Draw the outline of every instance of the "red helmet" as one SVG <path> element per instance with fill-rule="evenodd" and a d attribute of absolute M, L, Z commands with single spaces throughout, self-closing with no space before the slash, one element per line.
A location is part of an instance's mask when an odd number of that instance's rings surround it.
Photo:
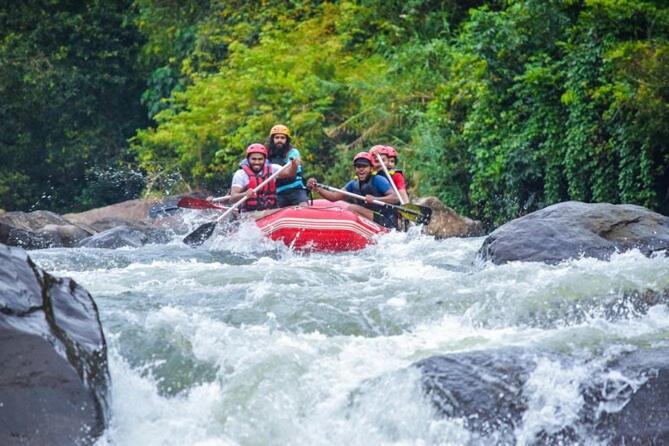
<path fill-rule="evenodd" d="M 380 154 L 382 154 L 384 149 L 386 146 L 380 145 L 374 145 L 369 149 L 368 153 L 375 157 L 377 153 Z"/>
<path fill-rule="evenodd" d="M 388 158 L 397 158 L 398 156 L 396 149 L 390 146 L 383 146 L 383 148 L 380 152 L 381 154 L 385 154 Z"/>
<path fill-rule="evenodd" d="M 367 152 L 360 152 L 354 156 L 353 161 L 354 164 L 358 161 L 363 159 L 367 161 L 370 165 L 374 165 L 374 160 L 372 156 Z"/>
<path fill-rule="evenodd" d="M 268 153 L 268 152 L 266 148 L 263 144 L 258 143 L 254 143 L 250 145 L 249 145 L 246 150 L 246 157 L 248 157 L 252 154 L 254 153 L 258 153 L 263 154 L 267 159 Z"/>

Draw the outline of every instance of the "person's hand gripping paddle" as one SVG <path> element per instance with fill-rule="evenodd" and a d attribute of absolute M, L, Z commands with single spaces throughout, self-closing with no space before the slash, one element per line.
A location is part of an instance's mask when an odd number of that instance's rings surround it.
<path fill-rule="evenodd" d="M 401 206 L 385 203 L 379 200 L 373 200 L 372 203 L 382 206 L 396 209 L 402 217 L 417 224 L 428 225 L 430 221 L 432 212 L 431 208 L 414 204 L 408 204 Z M 316 183 L 317 186 L 323 189 L 336 192 L 339 192 L 347 196 L 365 201 L 365 196 L 360 195 L 319 183 Z"/>

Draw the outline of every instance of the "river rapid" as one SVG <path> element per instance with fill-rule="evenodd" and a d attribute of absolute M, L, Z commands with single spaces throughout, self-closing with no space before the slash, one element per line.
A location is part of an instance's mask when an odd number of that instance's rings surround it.
<path fill-rule="evenodd" d="M 476 260 L 483 238 L 436 240 L 416 232 L 388 234 L 366 250 L 350 254 L 296 253 L 281 244 L 263 239 L 256 227 L 244 226 L 237 236 L 219 236 L 196 250 L 183 245 L 178 238 L 166 245 L 151 245 L 136 249 L 53 249 L 32 251 L 30 255 L 38 265 L 57 276 L 71 276 L 95 297 L 109 349 L 111 423 L 98 445 L 454 445 L 478 443 L 460 420 L 440 416 L 422 391 L 416 361 L 435 355 L 510 347 L 545 350 L 570 360 L 564 364 L 541 360 L 523 390 L 529 407 L 515 433 L 517 444 L 534 444 L 542 430 L 550 432 L 575 423 L 583 401 L 577 390 L 607 358 L 623 350 L 669 345 L 669 310 L 663 304 L 639 309 L 625 295 L 669 290 L 669 257 L 647 258 L 635 251 L 615 255 L 610 262 L 580 258 L 557 265 L 518 263 L 497 266 Z"/>

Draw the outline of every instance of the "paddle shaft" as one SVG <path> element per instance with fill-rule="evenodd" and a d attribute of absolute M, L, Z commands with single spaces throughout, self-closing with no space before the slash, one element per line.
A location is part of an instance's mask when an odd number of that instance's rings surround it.
<path fill-rule="evenodd" d="M 282 171 L 291 166 L 291 163 L 288 163 L 283 166 L 276 172 L 271 175 L 252 190 L 257 193 L 259 191 L 271 181 L 275 179 Z M 224 218 L 234 210 L 240 206 L 249 199 L 248 194 L 241 199 L 235 203 L 227 210 L 223 214 L 217 218 L 216 223 L 220 221 Z"/>
<path fill-rule="evenodd" d="M 216 202 L 220 202 L 230 198 L 232 196 L 228 194 L 228 195 L 213 198 L 211 201 Z"/>
<path fill-rule="evenodd" d="M 395 183 L 387 168 L 380 155 L 381 154 L 376 154 L 377 159 L 386 175 L 395 193 L 399 200 L 401 205 L 407 204 L 403 201 L 403 200 Z"/>
<path fill-rule="evenodd" d="M 345 190 L 336 188 L 318 183 L 316 183 L 316 187 L 322 188 L 329 191 L 338 192 L 350 197 L 355 198 L 366 201 L 366 197 L 361 195 L 356 194 Z M 373 199 L 372 203 L 382 206 L 387 206 L 398 209 L 416 215 L 420 215 L 420 213 L 410 209 L 404 208 L 400 206 L 391 204 L 379 200 Z"/>

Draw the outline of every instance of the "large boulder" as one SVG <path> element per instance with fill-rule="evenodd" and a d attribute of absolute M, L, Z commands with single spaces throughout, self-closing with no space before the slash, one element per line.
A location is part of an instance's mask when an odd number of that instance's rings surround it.
<path fill-rule="evenodd" d="M 524 384 L 536 364 L 536 357 L 517 351 L 488 351 L 430 357 L 415 364 L 422 371 L 422 384 L 432 403 L 442 416 L 463 420 L 464 426 L 481 440 L 487 440 L 501 444 L 513 444 L 514 430 L 520 421 L 527 406 L 522 394 Z"/>
<path fill-rule="evenodd" d="M 669 348 L 661 348 L 635 351 L 611 362 L 602 375 L 603 377 L 587 390 L 586 396 L 590 410 L 586 413 L 596 424 L 601 437 L 605 437 L 613 444 L 638 445 L 669 444 L 669 412 L 666 408 L 669 404 Z M 612 407 L 621 410 L 601 411 L 602 407 Z"/>
<path fill-rule="evenodd" d="M 8 212 L 0 215 L 0 243 L 12 246 L 18 246 L 27 249 L 36 249 L 56 247 L 71 247 L 83 239 L 90 236 L 94 231 L 76 225 L 55 213 L 47 211 L 34 211 L 29 213 L 21 212 Z"/>
<path fill-rule="evenodd" d="M 571 201 L 553 205 L 514 220 L 499 227 L 486 238 L 479 252 L 480 258 L 501 264 L 512 261 L 534 261 L 550 263 L 558 263 L 567 259 L 584 256 L 607 260 L 614 253 L 637 248 L 646 255 L 669 249 L 669 217 L 651 211 L 643 207 L 634 205 L 592 204 Z"/>
<path fill-rule="evenodd" d="M 426 234 L 431 235 L 438 239 L 450 237 L 459 237 L 478 236 L 483 235 L 483 228 L 480 222 L 461 216 L 451 208 L 444 205 L 438 198 L 430 196 L 416 199 L 411 202 L 432 209 L 432 214 L 430 223 L 424 230 Z"/>
<path fill-rule="evenodd" d="M 139 231 L 145 230 L 150 231 L 146 228 L 159 228 L 177 232 L 186 232 L 189 228 L 184 222 L 181 214 L 183 210 L 175 206 L 181 196 L 171 196 L 164 199 L 152 198 L 131 200 L 75 214 L 65 214 L 64 217 L 80 226 L 98 232 L 106 231 L 112 228 L 124 225 Z"/>
<path fill-rule="evenodd" d="M 146 222 L 149 215 L 149 210 L 159 201 L 156 199 L 136 199 L 126 201 L 103 207 L 89 210 L 84 212 L 65 214 L 63 217 L 72 222 L 78 224 L 87 225 L 95 228 L 96 223 L 103 221 L 115 221 L 119 223 L 130 224 L 140 222 Z M 110 229 L 108 227 L 101 230 Z"/>
<path fill-rule="evenodd" d="M 669 444 L 669 413 L 666 409 L 669 402 L 669 347 L 652 349 L 640 349 L 630 353 L 626 353 L 602 366 L 593 364 L 591 374 L 574 383 L 573 395 L 566 399 L 562 396 L 554 400 L 552 407 L 545 402 L 547 397 L 550 402 L 550 392 L 564 392 L 564 389 L 542 389 L 548 395 L 536 395 L 536 390 L 529 382 L 540 361 L 544 361 L 543 374 L 549 368 L 563 368 L 563 373 L 568 374 L 574 364 L 573 360 L 546 353 L 511 348 L 499 350 L 472 352 L 430 357 L 415 364 L 421 372 L 423 389 L 440 416 L 461 420 L 474 439 L 475 444 L 517 444 L 519 434 L 533 438 L 524 438 L 523 443 L 554 445 L 595 443 L 635 445 Z M 541 411 L 546 426 L 523 426 L 527 419 L 533 419 L 530 411 Z M 547 416 L 552 411 L 572 420 L 553 423 Z"/>
<path fill-rule="evenodd" d="M 55 278 L 37 267 L 22 249 L 0 245 L 0 365 L 0 444 L 69 445 L 92 444 L 102 433 L 106 425 L 108 381 L 107 349 L 96 306 L 89 293 L 70 279 Z"/>
<path fill-rule="evenodd" d="M 47 225 L 66 225 L 72 223 L 59 215 L 50 211 L 38 210 L 39 211 L 27 212 L 22 212 L 18 211 L 14 212 L 8 212 L 1 216 L 2 222 L 17 228 L 35 231 L 42 228 Z"/>

